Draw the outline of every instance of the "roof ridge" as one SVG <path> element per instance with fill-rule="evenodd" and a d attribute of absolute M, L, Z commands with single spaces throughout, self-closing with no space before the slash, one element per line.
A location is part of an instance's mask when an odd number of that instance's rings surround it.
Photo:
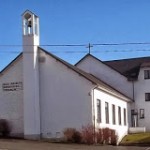
<path fill-rule="evenodd" d="M 146 58 L 150 58 L 150 56 L 147 56 L 143 57 L 138 57 L 130 58 L 120 59 L 112 60 L 104 61 L 102 61 L 107 63 L 108 62 L 118 61 L 131 60 L 142 59 Z"/>
<path fill-rule="evenodd" d="M 92 74 L 86 72 L 71 64 L 65 61 L 49 52 L 40 47 L 39 47 L 40 49 L 49 55 L 53 57 L 65 65 L 69 66 L 68 67 L 76 72 L 91 82 L 99 86 L 99 85 L 103 86 L 102 85 L 106 87 L 104 88 L 109 88 L 109 90 L 113 90 L 119 94 L 120 94 L 125 97 L 129 99 L 132 99 L 130 98 L 121 92 L 117 90 L 113 87 L 106 83 L 100 79 L 96 77 Z"/>
<path fill-rule="evenodd" d="M 82 60 L 88 56 L 90 56 L 91 55 L 92 56 L 89 52 L 88 54 L 87 54 L 81 58 L 78 62 L 74 64 L 74 66 L 78 65 Z"/>
<path fill-rule="evenodd" d="M 88 73 L 83 71 L 84 70 L 82 70 L 71 64 L 64 60 L 49 52 L 40 47 L 39 48 L 47 54 L 53 57 L 64 64 L 65 65 L 69 67 L 71 69 L 75 71 L 83 76 L 89 80 L 93 83 L 98 84 L 89 78 L 90 77 L 85 76 L 85 74 L 88 75 Z"/>
<path fill-rule="evenodd" d="M 86 55 L 79 61 L 74 65 L 76 66 L 77 65 L 83 60 L 87 57 L 90 56 L 92 57 L 96 60 L 100 62 L 105 65 L 111 69 L 115 71 L 121 75 L 126 78 L 123 74 L 116 69 L 109 65 L 110 64 L 105 63 L 105 61 L 103 61 L 93 55 L 89 54 Z"/>
<path fill-rule="evenodd" d="M 23 52 L 22 52 L 16 56 L 10 63 L 9 62 L 7 66 L 6 64 L 6 68 L 5 66 L 0 72 L 0 76 L 9 66 L 10 68 L 10 64 L 11 66 L 16 60 L 17 62 L 17 58 L 18 60 L 21 55 L 22 57 Z"/>

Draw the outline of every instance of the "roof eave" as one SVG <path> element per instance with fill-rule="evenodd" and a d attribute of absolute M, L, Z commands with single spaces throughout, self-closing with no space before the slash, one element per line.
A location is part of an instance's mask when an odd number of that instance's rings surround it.
<path fill-rule="evenodd" d="M 0 71 L 0 75 L 1 75 L 12 65 L 22 56 L 22 52 L 14 59 L 4 68 Z"/>
<path fill-rule="evenodd" d="M 120 99 L 121 99 L 126 102 L 131 103 L 133 102 L 133 100 L 125 95 L 124 95 L 121 93 L 113 92 L 110 90 L 106 88 L 99 85 L 98 88 L 99 89 L 107 93 L 109 93 L 109 94 L 119 98 Z"/>

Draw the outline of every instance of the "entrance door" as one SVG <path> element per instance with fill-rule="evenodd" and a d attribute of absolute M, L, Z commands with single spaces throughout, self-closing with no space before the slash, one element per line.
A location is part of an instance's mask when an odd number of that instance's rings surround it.
<path fill-rule="evenodd" d="M 138 127 L 138 114 L 136 110 L 131 110 L 131 121 L 132 127 Z"/>

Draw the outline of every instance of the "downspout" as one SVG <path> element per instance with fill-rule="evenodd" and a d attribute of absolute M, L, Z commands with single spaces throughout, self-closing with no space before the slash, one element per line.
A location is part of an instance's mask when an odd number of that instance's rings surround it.
<path fill-rule="evenodd" d="M 133 101 L 135 101 L 135 96 L 134 91 L 135 93 L 134 84 L 134 80 L 132 80 L 133 93 Z"/>
<path fill-rule="evenodd" d="M 96 130 L 95 132 L 96 128 L 95 117 L 95 102 L 94 98 L 95 100 L 94 95 L 94 91 L 98 86 L 97 84 L 92 90 L 92 96 L 93 110 L 93 122 L 94 130 L 93 128 L 94 138 L 94 143 L 96 143 Z"/>
<path fill-rule="evenodd" d="M 136 114 L 135 127 L 138 127 L 138 111 L 135 106 L 135 87 L 134 80 L 132 80 L 133 90 L 133 95 L 134 109 L 134 113 Z"/>
<path fill-rule="evenodd" d="M 42 139 L 42 115 L 41 111 L 42 107 L 41 109 L 42 106 L 41 101 L 41 91 L 40 93 L 41 90 L 40 89 L 41 85 L 40 87 L 41 83 L 40 78 L 41 80 L 40 76 L 41 78 L 40 69 L 40 62 L 38 60 L 39 66 L 39 108 L 40 122 L 40 139 Z M 38 55 L 38 59 L 40 56 L 41 55 Z"/>
<path fill-rule="evenodd" d="M 134 123 L 133 126 L 137 127 L 138 125 L 138 119 L 137 121 L 138 116 L 135 105 L 135 87 L 134 80 L 132 80 L 132 85 L 133 91 L 132 89 L 133 95 L 133 104 L 134 114 L 131 118 L 131 123 L 134 119 Z"/>

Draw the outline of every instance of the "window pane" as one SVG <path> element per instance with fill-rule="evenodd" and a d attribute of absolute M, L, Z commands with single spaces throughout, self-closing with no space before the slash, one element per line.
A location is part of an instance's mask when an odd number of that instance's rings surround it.
<path fill-rule="evenodd" d="M 128 124 L 127 123 L 126 118 L 127 117 L 126 114 L 126 109 L 124 107 L 124 125 Z"/>
<path fill-rule="evenodd" d="M 115 124 L 116 124 L 116 120 L 115 116 L 116 114 L 115 109 L 115 105 L 112 104 L 112 123 Z"/>
<path fill-rule="evenodd" d="M 118 106 L 118 122 L 120 126 L 121 124 L 121 107 Z"/>
<path fill-rule="evenodd" d="M 145 117 L 144 109 L 140 109 L 140 119 L 146 118 Z"/>
<path fill-rule="evenodd" d="M 150 79 L 150 70 L 144 70 L 144 79 Z"/>
<path fill-rule="evenodd" d="M 105 113 L 106 119 L 106 123 L 109 123 L 109 106 L 108 102 L 105 102 Z"/>
<path fill-rule="evenodd" d="M 145 93 L 145 101 L 150 101 L 150 93 Z"/>
<path fill-rule="evenodd" d="M 97 99 L 97 121 L 100 122 L 101 122 L 101 100 Z"/>

